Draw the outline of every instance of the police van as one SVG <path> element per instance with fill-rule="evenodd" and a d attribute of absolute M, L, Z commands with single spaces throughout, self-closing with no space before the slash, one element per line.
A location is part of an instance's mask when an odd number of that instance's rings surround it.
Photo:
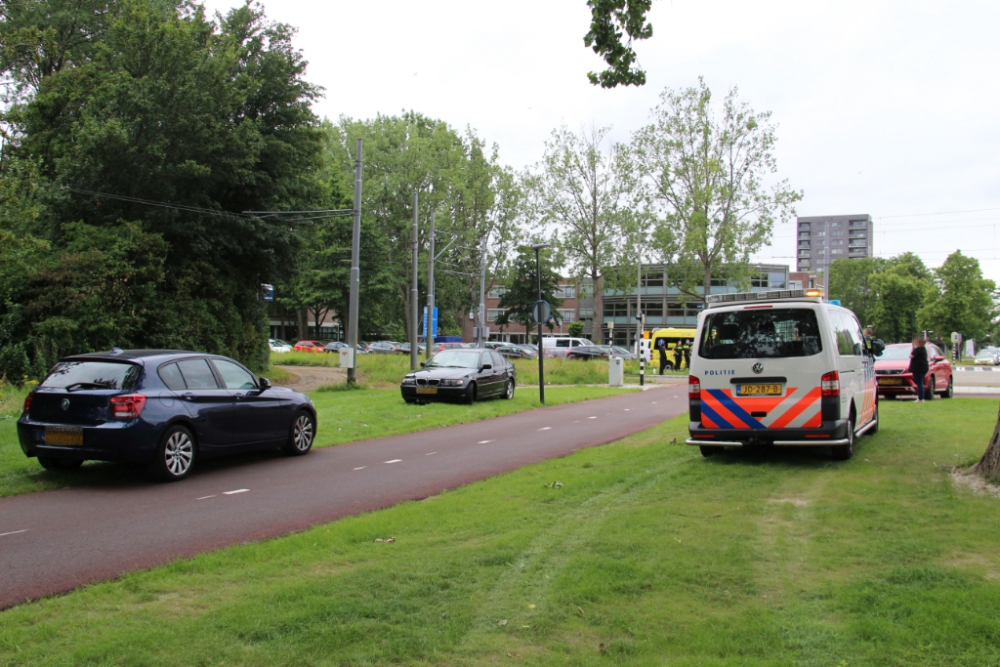
<path fill-rule="evenodd" d="M 706 308 L 699 316 L 689 378 L 690 445 L 699 445 L 702 455 L 711 456 L 727 446 L 767 445 L 782 446 L 829 446 L 835 459 L 844 460 L 853 457 L 856 437 L 878 429 L 877 387 L 873 358 L 881 352 L 882 342 L 866 340 L 856 316 L 850 310 L 823 301 L 821 291 L 797 289 L 708 296 Z"/>

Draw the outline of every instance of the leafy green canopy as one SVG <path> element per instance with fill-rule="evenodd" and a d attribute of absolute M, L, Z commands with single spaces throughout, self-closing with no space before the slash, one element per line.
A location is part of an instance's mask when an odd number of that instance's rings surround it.
<path fill-rule="evenodd" d="M 925 304 L 917 316 L 926 328 L 932 329 L 945 338 L 953 332 L 961 333 L 965 339 L 983 340 L 991 328 L 991 322 L 997 314 L 997 288 L 994 281 L 983 278 L 978 260 L 963 255 L 959 250 L 947 257 L 942 266 L 934 270 L 935 283 L 927 295 Z"/>
<path fill-rule="evenodd" d="M 590 29 L 584 38 L 585 45 L 603 58 L 610 68 L 600 73 L 589 72 L 588 78 L 592 84 L 610 88 L 620 85 L 643 85 L 646 81 L 645 72 L 637 66 L 635 53 L 632 47 L 632 40 L 642 40 L 652 36 L 652 26 L 645 20 L 653 0 L 588 0 L 587 5 L 591 8 L 592 20 Z M 623 41 L 625 34 L 629 39 Z"/>
<path fill-rule="evenodd" d="M 551 332 L 554 328 L 553 323 L 561 320 L 557 309 L 564 301 L 556 295 L 560 276 L 554 269 L 549 251 L 540 252 L 537 264 L 534 249 L 528 247 L 518 248 L 518 255 L 514 261 L 510 279 L 497 307 L 504 311 L 495 321 L 501 328 L 515 322 L 528 327 L 533 324 L 532 315 L 532 307 L 539 298 L 538 263 L 541 267 L 541 286 L 542 300 L 547 301 L 552 309 L 552 318 L 547 324 Z"/>
<path fill-rule="evenodd" d="M 106 348 L 111 344 L 198 349 L 230 354 L 260 369 L 267 363 L 267 352 L 260 284 L 277 282 L 294 264 L 299 244 L 294 226 L 231 213 L 249 210 L 304 209 L 323 204 L 321 133 L 309 105 L 320 91 L 303 80 L 306 63 L 291 44 L 291 28 L 268 22 L 257 5 L 238 6 L 216 24 L 205 19 L 202 7 L 184 3 L 174 10 L 155 0 L 126 0 L 100 16 L 82 46 L 69 48 L 58 67 L 33 68 L 29 59 L 7 58 L 6 73 L 34 85 L 38 91 L 13 105 L 6 118 L 14 132 L 0 174 L 8 178 L 8 155 L 39 166 L 41 180 L 68 190 L 50 189 L 32 223 L 10 233 L 44 239 L 49 251 L 27 244 L 41 258 L 21 265 L 24 273 L 12 281 L 24 291 L 4 294 L 0 347 L 16 346 L 36 363 L 47 363 L 60 354 Z M 58 293 L 68 282 L 78 308 L 71 317 L 64 302 L 40 296 Z M 22 25 L 18 30 L 49 34 L 44 11 L 38 11 L 34 28 Z M 51 0 L 51 11 L 77 7 L 89 17 L 89 5 Z M 120 291 L 116 271 L 127 284 L 142 284 L 142 289 Z M 134 198 L 171 204 L 153 206 L 117 198 Z M 49 269 L 78 265 L 72 273 Z"/>

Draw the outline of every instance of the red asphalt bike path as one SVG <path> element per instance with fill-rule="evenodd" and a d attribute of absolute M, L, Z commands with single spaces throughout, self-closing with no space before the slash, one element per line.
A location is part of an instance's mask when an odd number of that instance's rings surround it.
<path fill-rule="evenodd" d="M 686 384 L 534 410 L 466 424 L 318 449 L 306 456 L 288 458 L 254 457 L 195 471 L 187 480 L 171 484 L 156 484 L 143 479 L 96 487 L 79 486 L 0 499 L 0 609 L 231 545 L 278 537 L 342 518 L 422 498 L 585 448 L 610 443 L 684 413 L 688 408 Z M 333 425 L 320 423 L 319 433 Z"/>

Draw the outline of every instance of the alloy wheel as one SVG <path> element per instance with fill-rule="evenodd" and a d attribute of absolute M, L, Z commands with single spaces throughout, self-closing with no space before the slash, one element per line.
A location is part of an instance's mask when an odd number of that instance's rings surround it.
<path fill-rule="evenodd" d="M 314 434 L 313 422 L 310 416 L 306 414 L 300 414 L 296 420 L 293 431 L 293 442 L 294 446 L 298 451 L 303 452 L 307 451 L 311 446 L 313 440 Z"/>
<path fill-rule="evenodd" d="M 164 447 L 164 463 L 170 474 L 177 477 L 182 476 L 187 472 L 193 462 L 194 452 L 194 446 L 188 434 L 183 431 L 178 431 L 170 435 Z"/>

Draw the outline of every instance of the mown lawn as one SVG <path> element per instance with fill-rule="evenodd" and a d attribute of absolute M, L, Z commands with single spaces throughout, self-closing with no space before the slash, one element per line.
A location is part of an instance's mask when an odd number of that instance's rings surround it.
<path fill-rule="evenodd" d="M 471 406 L 448 404 L 406 405 L 397 390 L 358 389 L 335 391 L 318 391 L 311 394 L 317 409 L 318 432 L 315 447 L 323 447 L 372 438 L 408 433 L 484 419 L 540 407 L 537 391 L 519 390 L 511 401 L 497 399 L 479 402 Z M 143 471 L 132 466 L 92 461 L 73 472 L 53 472 L 44 470 L 35 459 L 25 457 L 18 443 L 15 424 L 20 415 L 26 391 L 8 388 L 1 391 L 7 398 L 0 406 L 0 497 L 40 490 L 60 488 L 82 482 L 91 485 L 105 482 L 111 484 L 124 479 L 143 475 Z M 546 405 L 553 405 L 609 396 L 628 390 L 587 387 L 559 387 L 546 390 Z"/>
<path fill-rule="evenodd" d="M 884 403 L 881 433 L 861 440 L 854 460 L 834 463 L 821 450 L 733 453 L 707 460 L 685 445 L 683 417 L 609 446 L 591 449 L 420 501 L 322 526 L 281 540 L 235 547 L 0 613 L 0 665 L 526 665 L 979 666 L 1000 664 L 1000 498 L 977 496 L 953 484 L 947 465 L 974 460 L 984 449 L 997 413 L 994 400 L 958 399 L 924 404 Z"/>

